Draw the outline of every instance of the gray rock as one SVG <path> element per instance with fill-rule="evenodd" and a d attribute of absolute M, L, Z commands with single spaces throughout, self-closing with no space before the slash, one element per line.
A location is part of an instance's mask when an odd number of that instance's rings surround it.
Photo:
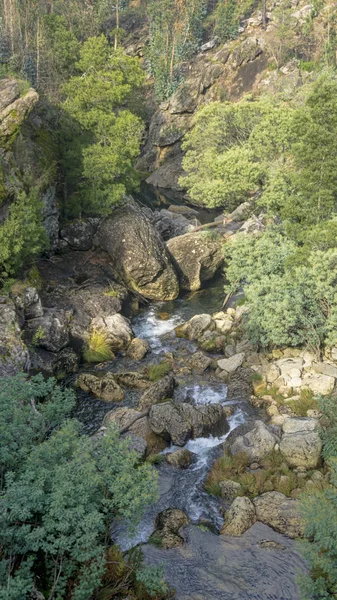
<path fill-rule="evenodd" d="M 192 225 L 191 221 L 181 214 L 177 213 L 173 213 L 165 209 L 153 213 L 152 218 L 155 226 L 164 241 L 167 241 L 172 238 L 183 235 L 194 230 L 195 226 L 201 225 L 196 219 Z"/>
<path fill-rule="evenodd" d="M 37 291 L 35 287 L 27 287 L 24 291 L 23 297 L 24 315 L 27 320 L 37 318 L 43 316 L 43 309 L 42 305 L 41 300 Z"/>
<path fill-rule="evenodd" d="M 321 438 L 318 431 L 301 431 L 294 433 L 284 433 L 280 443 L 280 451 L 289 465 L 293 467 L 303 467 L 307 469 L 316 468 L 320 462 L 322 446 Z M 284 422 L 287 423 L 288 419 Z"/>
<path fill-rule="evenodd" d="M 187 449 L 182 449 L 175 450 L 175 451 L 166 455 L 166 459 L 167 463 L 173 466 L 185 469 L 189 467 L 194 461 L 195 455 Z"/>
<path fill-rule="evenodd" d="M 169 374 L 157 382 L 152 385 L 148 390 L 144 392 L 139 401 L 138 409 L 142 411 L 149 407 L 162 401 L 168 399 L 172 397 L 175 385 L 175 380 L 173 375 Z"/>
<path fill-rule="evenodd" d="M 242 366 L 243 363 L 245 358 L 245 355 L 242 351 L 241 353 L 231 356 L 230 358 L 224 359 L 219 360 L 217 364 L 219 368 L 229 374 L 235 373 L 235 372 L 238 368 Z"/>
<path fill-rule="evenodd" d="M 206 370 L 208 369 L 212 362 L 212 359 L 204 354 L 203 352 L 195 352 L 188 361 L 188 366 L 200 373 L 202 373 Z"/>
<path fill-rule="evenodd" d="M 51 352 L 57 353 L 68 345 L 70 340 L 69 333 L 69 326 L 70 316 L 68 312 L 61 310 L 57 311 L 49 311 L 44 314 L 44 316 L 30 320 L 27 325 L 27 331 L 30 335 L 34 346 L 40 347 Z"/>
<path fill-rule="evenodd" d="M 181 333 L 191 340 L 196 340 L 207 330 L 214 327 L 210 314 L 199 314 L 201 315 L 196 315 L 182 326 L 178 328 Z"/>
<path fill-rule="evenodd" d="M 167 247 L 172 257 L 178 273 L 181 288 L 185 290 L 195 291 L 200 289 L 204 283 L 212 279 L 223 264 L 224 260 L 221 239 L 215 239 L 204 232 L 193 232 L 184 235 L 176 237 L 168 241 Z"/>
<path fill-rule="evenodd" d="M 244 435 L 238 436 L 230 446 L 230 451 L 232 455 L 243 453 L 247 454 L 248 459 L 250 463 L 257 462 L 259 463 L 266 455 L 274 449 L 275 445 L 279 442 L 279 438 L 273 433 L 267 427 L 262 421 L 255 421 L 254 427 Z"/>
<path fill-rule="evenodd" d="M 251 213 L 252 207 L 252 203 L 250 202 L 245 202 L 241 204 L 240 204 L 229 216 L 228 218 L 233 221 L 243 221 L 248 218 L 250 211 Z"/>
<path fill-rule="evenodd" d="M 133 337 L 133 333 L 130 322 L 127 318 L 118 313 L 114 315 L 105 317 L 97 317 L 92 320 L 91 325 L 91 329 L 102 331 L 105 333 L 106 339 L 112 351 L 118 351 L 125 350 L 130 344 Z"/>
<path fill-rule="evenodd" d="M 234 497 L 238 496 L 242 487 L 240 483 L 227 479 L 229 480 L 224 480 L 219 483 L 219 485 L 221 492 L 221 497 L 225 500 L 233 502 L 232 501 L 236 498 Z"/>
<path fill-rule="evenodd" d="M 84 251 L 88 250 L 92 247 L 94 235 L 96 233 L 99 222 L 97 219 L 89 219 L 85 220 L 79 219 L 72 222 L 61 229 L 60 234 L 61 238 L 66 241 L 69 246 L 74 249 Z"/>
<path fill-rule="evenodd" d="M 134 338 L 131 342 L 128 348 L 126 353 L 127 357 L 133 360 L 137 360 L 138 361 L 143 359 L 150 350 L 150 346 L 147 341 L 139 338 Z"/>
<path fill-rule="evenodd" d="M 129 447 L 130 450 L 136 452 L 139 456 L 140 459 L 144 459 L 146 456 L 148 448 L 146 440 L 141 437 L 138 436 L 131 432 L 127 432 L 120 437 L 123 439 L 127 439 Z"/>
<path fill-rule="evenodd" d="M 79 387 L 84 391 L 92 394 L 96 397 L 107 402 L 118 402 L 124 399 L 124 392 L 110 372 L 102 377 L 96 377 L 95 375 L 82 373 L 77 379 L 76 384 Z"/>
<path fill-rule="evenodd" d="M 41 198 L 43 206 L 43 225 L 46 231 L 49 242 L 49 251 L 53 251 L 57 248 L 59 241 L 59 213 L 56 196 L 56 185 L 51 185 L 43 193 Z"/>
<path fill-rule="evenodd" d="M 337 378 L 337 366 L 324 362 L 315 362 L 312 364 L 312 368 L 319 373 L 320 373 L 327 376 Z"/>
<path fill-rule="evenodd" d="M 283 493 L 275 492 L 266 492 L 253 500 L 256 512 L 256 519 L 268 525 L 277 531 L 292 538 L 296 538 L 303 535 L 303 527 L 298 508 L 298 500 L 287 498 Z"/>
<path fill-rule="evenodd" d="M 53 374 L 56 376 L 61 378 L 69 374 L 76 373 L 79 369 L 79 364 L 80 360 L 78 355 L 70 348 L 65 348 L 59 352 L 56 357 L 52 364 Z"/>
<path fill-rule="evenodd" d="M 298 418 L 288 418 L 282 426 L 283 433 L 291 434 L 305 432 L 309 432 L 316 431 L 320 429 L 320 427 L 318 419 L 312 418 L 302 418 L 298 417 Z"/>
<path fill-rule="evenodd" d="M 177 298 L 179 291 L 178 279 L 169 256 L 163 242 L 151 222 L 142 210 L 132 199 L 128 198 L 121 207 L 117 208 L 100 226 L 95 240 L 110 256 L 115 270 L 129 288 L 149 299 L 156 300 L 171 300 Z"/>
<path fill-rule="evenodd" d="M 225 522 L 220 534 L 236 536 L 240 536 L 255 523 L 255 509 L 253 504 L 248 497 L 238 497 L 233 502 L 230 508 L 225 515 Z"/>
<path fill-rule="evenodd" d="M 182 510 L 169 508 L 160 513 L 157 517 L 155 523 L 156 535 L 161 537 L 163 548 L 171 548 L 184 544 L 184 539 L 179 533 L 181 528 L 187 525 L 189 521 L 187 516 Z"/>
<path fill-rule="evenodd" d="M 149 415 L 149 420 L 152 430 L 157 434 L 179 446 L 183 446 L 190 438 L 194 439 L 210 433 L 219 428 L 224 432 L 228 426 L 222 407 L 216 404 L 195 407 L 185 403 L 178 405 L 169 402 L 152 406 Z"/>

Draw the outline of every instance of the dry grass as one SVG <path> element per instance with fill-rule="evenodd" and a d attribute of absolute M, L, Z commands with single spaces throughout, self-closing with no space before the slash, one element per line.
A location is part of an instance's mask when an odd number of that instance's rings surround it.
<path fill-rule="evenodd" d="M 87 344 L 84 350 L 83 355 L 86 362 L 93 363 L 98 363 L 111 360 L 114 358 L 114 355 L 110 348 L 106 335 L 102 330 L 93 330 L 88 339 Z"/>
<path fill-rule="evenodd" d="M 226 455 L 219 458 L 214 464 L 205 482 L 205 488 L 207 492 L 213 495 L 220 496 L 221 492 L 220 482 L 226 479 L 230 479 L 240 484 L 241 488 L 239 495 L 247 496 L 252 499 L 265 492 L 276 491 L 280 492 L 287 496 L 291 496 L 292 491 L 297 488 L 301 487 L 302 480 L 298 480 L 297 475 L 286 465 L 282 456 L 279 452 L 271 451 L 264 459 L 261 463 L 262 468 L 255 471 L 251 471 L 247 468 L 248 462 L 246 454 L 239 454 L 233 457 Z"/>
<path fill-rule="evenodd" d="M 314 395 L 312 391 L 308 389 L 302 389 L 300 394 L 300 398 L 298 400 L 294 400 L 287 403 L 287 406 L 289 406 L 294 414 L 298 416 L 305 417 L 307 416 L 307 410 L 318 410 L 318 402 Z"/>

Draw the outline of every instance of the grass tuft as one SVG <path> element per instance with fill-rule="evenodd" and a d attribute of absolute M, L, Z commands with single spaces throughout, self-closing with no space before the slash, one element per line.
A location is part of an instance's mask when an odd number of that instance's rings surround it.
<path fill-rule="evenodd" d="M 93 363 L 97 363 L 112 360 L 114 357 L 114 355 L 110 348 L 106 335 L 103 331 L 95 329 L 90 335 L 85 349 L 84 350 L 83 355 L 86 362 Z"/>
<path fill-rule="evenodd" d="M 157 365 L 151 365 L 148 369 L 148 376 L 150 380 L 151 381 L 155 382 L 161 379 L 171 371 L 171 364 L 167 361 L 163 361 Z"/>

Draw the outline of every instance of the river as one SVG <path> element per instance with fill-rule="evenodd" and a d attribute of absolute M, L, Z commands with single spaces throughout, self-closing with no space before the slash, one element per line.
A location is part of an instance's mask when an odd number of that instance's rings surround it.
<path fill-rule="evenodd" d="M 178 384 L 174 397 L 175 402 L 190 402 L 196 405 L 208 403 L 219 403 L 233 406 L 233 414 L 228 420 L 228 426 L 223 432 L 189 441 L 185 447 L 195 454 L 195 462 L 187 469 L 180 469 L 164 463 L 157 467 L 159 476 L 159 500 L 147 509 L 135 533 L 131 536 L 122 524 L 113 526 L 112 537 L 124 551 L 142 543 L 146 560 L 152 563 L 163 565 L 167 580 L 176 591 L 176 600 L 299 600 L 295 577 L 304 569 L 304 564 L 292 541 L 259 522 L 239 538 L 217 535 L 223 523 L 219 500 L 204 491 L 204 480 L 213 462 L 222 452 L 221 446 L 230 432 L 251 417 L 252 410 L 246 397 L 227 398 L 227 386 L 217 380 L 212 372 L 198 376 L 189 374 L 177 377 Z M 220 310 L 223 297 L 223 282 L 219 278 L 208 289 L 179 298 L 172 302 L 152 304 L 133 317 L 132 324 L 136 335 L 149 341 L 152 350 L 147 362 L 160 362 L 169 352 L 183 365 L 187 357 L 197 349 L 195 343 L 175 337 L 174 328 L 196 314 Z M 164 550 L 147 543 L 153 531 L 156 515 L 167 508 L 179 508 L 188 515 L 190 523 L 185 532 L 186 544 L 180 548 Z M 105 413 L 111 410 L 111 405 L 91 398 L 86 394 L 80 394 L 77 415 L 83 422 L 88 432 L 94 432 L 100 425 Z M 135 370 L 136 364 L 125 358 L 105 366 L 106 371 Z M 138 404 L 139 392 L 129 391 L 122 405 L 134 407 Z M 164 453 L 175 449 L 171 447 L 166 449 Z"/>

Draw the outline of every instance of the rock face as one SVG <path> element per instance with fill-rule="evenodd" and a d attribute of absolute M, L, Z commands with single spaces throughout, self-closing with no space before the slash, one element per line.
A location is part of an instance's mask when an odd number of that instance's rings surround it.
<path fill-rule="evenodd" d="M 192 232 L 169 240 L 167 244 L 168 249 L 173 258 L 178 274 L 181 288 L 185 290 L 195 291 L 200 289 L 205 282 L 213 278 L 216 273 L 223 263 L 223 255 L 221 241 L 208 236 L 205 232 Z"/>
<path fill-rule="evenodd" d="M 71 315 L 67 311 L 61 310 L 56 311 L 50 310 L 40 317 L 28 321 L 27 326 L 27 331 L 32 337 L 33 344 L 46 350 L 54 353 L 58 352 L 67 346 L 70 340 L 69 331 L 69 324 Z"/>
<path fill-rule="evenodd" d="M 92 320 L 91 325 L 92 329 L 93 329 L 105 332 L 106 339 L 112 351 L 118 351 L 125 350 L 130 344 L 133 337 L 133 333 L 130 322 L 127 318 L 118 313 L 114 315 L 105 317 L 97 317 Z"/>
<path fill-rule="evenodd" d="M 184 512 L 178 509 L 174 509 L 168 508 L 157 516 L 155 524 L 156 530 L 156 535 L 160 537 L 163 548 L 172 548 L 180 545 L 184 543 L 184 538 L 179 534 L 180 529 L 188 524 L 188 517 Z"/>
<path fill-rule="evenodd" d="M 196 438 L 213 431 L 214 429 L 221 428 L 222 434 L 228 427 L 223 409 L 220 405 L 215 404 L 195 407 L 185 403 L 178 405 L 169 402 L 152 406 L 149 415 L 149 420 L 152 430 L 159 435 L 179 446 L 183 446 L 191 438 Z"/>
<path fill-rule="evenodd" d="M 155 383 L 141 396 L 138 407 L 142 411 L 147 408 L 164 400 L 172 397 L 175 385 L 175 380 L 172 374 L 162 377 L 162 379 Z"/>
<path fill-rule="evenodd" d="M 37 291 L 34 287 L 27 287 L 24 292 L 23 299 L 24 313 L 25 319 L 29 320 L 31 319 L 38 318 L 43 316 L 43 309 L 41 301 L 39 295 Z"/>
<path fill-rule="evenodd" d="M 124 399 L 124 392 L 110 373 L 102 377 L 97 377 L 90 374 L 81 374 L 78 378 L 76 383 L 83 391 L 91 393 L 98 398 L 108 402 L 117 402 Z"/>
<path fill-rule="evenodd" d="M 287 419 L 282 426 L 283 433 L 280 445 L 280 450 L 288 464 L 293 467 L 303 467 L 307 469 L 312 469 L 316 468 L 320 461 L 322 446 L 321 439 L 319 433 L 319 422 L 315 419 L 298 418 L 294 419 Z"/>
<path fill-rule="evenodd" d="M 261 461 L 270 451 L 272 451 L 279 440 L 274 433 L 272 433 L 262 421 L 255 421 L 255 425 L 250 431 L 236 438 L 234 442 L 230 446 L 230 451 L 232 455 L 243 453 L 247 454 L 250 463 Z"/>
<path fill-rule="evenodd" d="M 21 338 L 21 331 L 18 322 L 14 304 L 6 298 L 0 296 L 0 377 L 12 376 L 25 369 L 29 359 L 29 353 Z"/>
<path fill-rule="evenodd" d="M 253 503 L 246 497 L 238 497 L 233 502 L 230 508 L 225 515 L 225 522 L 220 534 L 225 534 L 235 536 L 240 536 L 255 523 L 255 509 Z"/>
<path fill-rule="evenodd" d="M 21 98 L 20 93 L 20 87 L 17 81 L 10 79 L 5 79 L 0 82 L 0 94 L 1 98 L 0 105 L 0 136 L 2 139 L 2 145 L 9 147 L 14 141 L 19 131 L 19 127 L 37 102 L 39 97 L 35 90 L 31 89 L 26 92 Z"/>
<path fill-rule="evenodd" d="M 297 508 L 298 502 L 297 500 L 288 498 L 283 494 L 274 491 L 265 493 L 254 499 L 254 503 L 256 512 L 256 519 L 270 526 L 277 531 L 287 535 L 292 538 L 300 537 L 303 533 L 303 528 L 300 516 Z"/>
<path fill-rule="evenodd" d="M 179 291 L 178 279 L 164 244 L 151 222 L 141 209 L 132 199 L 128 198 L 122 206 L 114 211 L 100 226 L 95 241 L 110 255 L 114 268 L 121 278 L 129 288 L 141 294 L 146 298 L 154 300 L 171 300 L 177 298 Z"/>
<path fill-rule="evenodd" d="M 77 219 L 61 229 L 60 234 L 61 239 L 65 241 L 72 249 L 84 251 L 88 250 L 92 247 L 94 235 L 95 235 L 99 222 L 97 219 L 91 219 L 83 220 Z"/>

